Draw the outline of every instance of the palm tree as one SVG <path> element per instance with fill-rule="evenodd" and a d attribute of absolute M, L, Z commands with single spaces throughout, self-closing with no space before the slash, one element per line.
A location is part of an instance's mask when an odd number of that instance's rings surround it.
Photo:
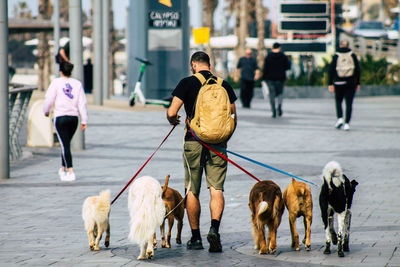
<path fill-rule="evenodd" d="M 49 40 L 49 34 L 45 32 L 39 32 L 38 35 L 39 42 L 38 47 L 38 57 L 37 55 L 39 69 L 38 90 L 44 91 L 49 86 L 50 82 L 50 76 L 51 64 L 49 48 L 48 42 Z M 50 0 L 39 0 L 39 5 L 38 20 L 50 20 L 53 10 Z"/>
<path fill-rule="evenodd" d="M 239 9 L 239 32 L 235 34 L 239 35 L 238 36 L 238 46 L 236 52 L 237 50 L 237 59 L 238 59 L 245 54 L 246 44 L 246 37 L 248 37 L 248 25 L 247 21 L 248 13 L 248 1 L 246 0 L 240 0 L 238 7 Z"/>
<path fill-rule="evenodd" d="M 210 37 L 214 36 L 214 21 L 213 23 L 214 17 L 214 12 L 215 10 L 218 5 L 218 0 L 203 0 L 203 25 L 204 27 L 208 27 L 210 30 Z M 215 58 L 212 50 L 209 44 L 206 47 L 206 52 L 210 57 L 211 65 L 213 69 L 215 66 Z"/>
<path fill-rule="evenodd" d="M 264 60 L 265 52 L 264 54 L 265 48 L 264 42 L 265 30 L 265 11 L 263 5 L 262 0 L 256 0 L 256 12 L 257 32 L 258 39 L 257 50 L 257 63 L 260 69 L 262 69 L 262 67 Z"/>

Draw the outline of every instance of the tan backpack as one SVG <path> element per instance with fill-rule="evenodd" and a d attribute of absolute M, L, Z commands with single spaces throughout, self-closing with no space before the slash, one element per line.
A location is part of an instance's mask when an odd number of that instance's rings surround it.
<path fill-rule="evenodd" d="M 351 51 L 350 51 L 346 53 L 337 53 L 338 56 L 337 61 L 336 69 L 338 77 L 341 78 L 345 78 L 353 76 L 354 72 L 355 66 Z"/>
<path fill-rule="evenodd" d="M 217 77 L 216 81 L 214 77 L 212 77 L 207 80 L 204 77 L 201 73 L 196 73 L 194 76 L 201 82 L 202 86 L 199 91 L 194 108 L 196 109 L 193 117 L 189 123 L 190 127 L 199 139 L 207 143 L 217 144 L 228 140 L 233 133 L 235 128 L 235 124 L 231 112 L 231 105 L 228 94 L 224 87 L 222 85 L 223 79 Z M 210 83 L 210 81 L 215 81 L 215 83 Z"/>

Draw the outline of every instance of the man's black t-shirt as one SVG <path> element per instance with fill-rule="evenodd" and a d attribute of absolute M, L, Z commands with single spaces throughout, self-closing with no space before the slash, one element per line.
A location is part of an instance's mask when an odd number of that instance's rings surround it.
<path fill-rule="evenodd" d="M 195 104 L 196 98 L 201 87 L 201 83 L 197 77 L 193 76 L 189 76 L 181 80 L 172 93 L 172 95 L 177 97 L 183 101 L 186 114 L 187 117 L 193 117 L 193 108 Z M 230 84 L 224 80 L 222 85 L 226 90 L 228 94 L 231 103 L 235 102 L 237 98 Z M 212 73 L 208 71 L 199 71 L 207 81 L 212 75 Z M 189 134 L 188 132 L 185 139 L 190 140 Z"/>
<path fill-rule="evenodd" d="M 255 72 L 258 68 L 257 62 L 255 58 L 251 57 L 249 58 L 245 57 L 241 57 L 238 62 L 237 67 L 237 68 L 241 70 L 241 79 L 243 80 L 250 81 L 254 81 L 255 73 Z"/>

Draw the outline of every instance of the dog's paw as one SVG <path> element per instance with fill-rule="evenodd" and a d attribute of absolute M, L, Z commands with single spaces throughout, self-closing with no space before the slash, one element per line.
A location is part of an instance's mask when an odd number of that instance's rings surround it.
<path fill-rule="evenodd" d="M 306 251 L 310 251 L 311 249 L 311 245 L 306 245 L 305 247 Z"/>
<path fill-rule="evenodd" d="M 154 256 L 154 252 L 152 250 L 148 250 L 146 253 L 146 255 L 148 259 L 152 259 Z"/>
<path fill-rule="evenodd" d="M 266 248 L 262 248 L 259 250 L 259 254 L 268 254 L 268 250 Z"/>
<path fill-rule="evenodd" d="M 100 250 L 98 246 L 95 246 L 94 249 L 94 251 L 99 251 Z"/>
<path fill-rule="evenodd" d="M 137 257 L 137 260 L 146 260 L 147 258 L 148 257 L 144 256 L 141 255 Z"/>
<path fill-rule="evenodd" d="M 329 247 L 326 247 L 323 253 L 326 254 L 331 254 L 331 251 Z"/>
<path fill-rule="evenodd" d="M 275 254 L 276 250 L 277 252 L 277 247 L 270 247 L 269 252 L 269 254 Z"/>
<path fill-rule="evenodd" d="M 180 238 L 177 238 L 176 241 L 177 244 L 182 244 L 182 242 Z"/>
<path fill-rule="evenodd" d="M 105 244 L 104 242 L 105 247 L 109 247 L 110 242 L 108 241 L 110 240 L 105 240 Z"/>

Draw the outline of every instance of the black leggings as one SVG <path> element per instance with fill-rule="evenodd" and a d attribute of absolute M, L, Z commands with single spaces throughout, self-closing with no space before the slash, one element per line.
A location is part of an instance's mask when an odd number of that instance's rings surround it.
<path fill-rule="evenodd" d="M 352 111 L 352 105 L 355 93 L 355 87 L 356 86 L 344 84 L 346 85 L 335 85 L 335 90 L 336 110 L 337 118 L 343 118 L 343 114 L 342 105 L 343 99 L 345 99 L 346 106 L 346 110 L 345 123 L 349 123 L 351 119 Z"/>
<path fill-rule="evenodd" d="M 253 97 L 253 93 L 255 82 L 253 81 L 245 80 L 241 79 L 241 83 L 240 85 L 241 87 L 240 96 L 243 107 L 250 108 L 251 101 Z"/>
<path fill-rule="evenodd" d="M 72 168 L 72 157 L 70 147 L 71 140 L 77 128 L 78 124 L 78 116 L 60 116 L 55 118 L 55 122 L 54 123 L 58 138 L 60 142 L 61 150 L 61 154 L 62 166 L 68 168 Z"/>

